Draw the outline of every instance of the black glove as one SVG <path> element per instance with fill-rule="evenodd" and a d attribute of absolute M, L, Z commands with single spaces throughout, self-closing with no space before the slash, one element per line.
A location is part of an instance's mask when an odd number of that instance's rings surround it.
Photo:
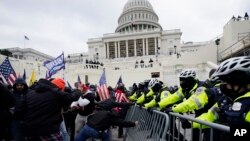
<path fill-rule="evenodd" d="M 160 94 L 157 94 L 155 98 L 155 101 L 158 103 L 161 99 Z"/>
<path fill-rule="evenodd" d="M 138 105 L 141 110 L 142 108 L 142 104 L 136 104 Z"/>
<path fill-rule="evenodd" d="M 182 119 L 181 118 L 182 128 L 185 129 L 191 128 L 191 124 L 188 120 L 184 119 Z"/>
<path fill-rule="evenodd" d="M 151 114 L 153 114 L 153 109 L 149 108 L 146 110 Z"/>
<path fill-rule="evenodd" d="M 172 108 L 171 107 L 169 108 L 164 109 L 165 114 L 166 113 L 173 112 Z"/>

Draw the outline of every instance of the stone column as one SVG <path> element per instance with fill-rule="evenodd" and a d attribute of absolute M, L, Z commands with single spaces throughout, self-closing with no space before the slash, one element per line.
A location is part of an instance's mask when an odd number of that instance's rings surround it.
<path fill-rule="evenodd" d="M 107 59 L 111 58 L 110 57 L 109 50 L 109 42 L 107 42 L 107 55 L 108 53 Z"/>
<path fill-rule="evenodd" d="M 156 47 L 160 47 L 159 54 L 162 54 L 163 49 L 161 45 L 161 39 L 162 38 L 158 37 L 158 46 Z"/>
<path fill-rule="evenodd" d="M 136 39 L 134 39 L 134 55 L 136 58 L 137 54 L 136 43 Z"/>
<path fill-rule="evenodd" d="M 128 57 L 128 40 L 126 40 L 126 57 Z"/>
<path fill-rule="evenodd" d="M 115 57 L 116 59 L 118 55 L 117 50 L 117 43 L 118 42 L 114 41 L 115 47 Z"/>
<path fill-rule="evenodd" d="M 118 41 L 118 58 L 120 58 L 120 41 Z"/>
<path fill-rule="evenodd" d="M 145 54 L 145 38 L 142 39 L 143 47 L 143 55 L 142 56 L 146 55 Z"/>
<path fill-rule="evenodd" d="M 155 46 L 155 55 L 157 55 L 157 37 L 154 38 Z"/>
<path fill-rule="evenodd" d="M 148 54 L 148 38 L 146 38 L 146 57 Z"/>

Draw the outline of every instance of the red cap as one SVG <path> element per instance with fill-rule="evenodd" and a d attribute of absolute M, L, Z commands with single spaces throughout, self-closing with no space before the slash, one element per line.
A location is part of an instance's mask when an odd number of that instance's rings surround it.
<path fill-rule="evenodd" d="M 64 91 L 65 87 L 65 81 L 63 79 L 59 78 L 56 78 L 52 80 L 51 83 L 52 83 L 57 86 L 57 87 L 63 91 Z"/>

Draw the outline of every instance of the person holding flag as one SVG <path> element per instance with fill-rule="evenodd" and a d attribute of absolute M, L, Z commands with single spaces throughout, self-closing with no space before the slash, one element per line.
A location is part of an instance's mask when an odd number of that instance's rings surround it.
<path fill-rule="evenodd" d="M 17 77 L 16 73 L 13 68 L 8 58 L 9 57 L 7 57 L 0 66 L 0 72 L 3 76 L 6 81 L 9 85 L 13 85 Z"/>
<path fill-rule="evenodd" d="M 12 117 L 10 112 L 9 109 L 14 106 L 15 102 L 15 98 L 10 90 L 2 83 L 0 83 L 0 93 L 1 91 L 0 98 L 0 126 L 0 140 L 7 140 L 8 137 L 7 137 L 9 133 L 8 133 L 11 122 Z"/>
<path fill-rule="evenodd" d="M 99 95 L 101 101 L 105 100 L 106 99 L 110 98 L 110 96 L 106 81 L 105 69 L 103 69 L 103 72 L 99 81 L 99 84 L 97 88 L 97 91 Z"/>
<path fill-rule="evenodd" d="M 123 83 L 118 83 L 117 87 L 115 92 L 116 102 L 123 103 L 130 103 L 129 99 L 126 97 L 125 90 L 126 89 Z M 120 117 L 124 119 L 126 115 L 128 108 L 129 107 L 117 107 L 113 109 L 120 115 Z M 118 138 L 122 138 L 123 136 L 123 127 L 121 126 L 119 126 L 118 131 Z"/>
<path fill-rule="evenodd" d="M 29 86 L 32 86 L 36 81 L 36 75 L 35 71 L 32 71 L 31 78 L 30 76 Z"/>

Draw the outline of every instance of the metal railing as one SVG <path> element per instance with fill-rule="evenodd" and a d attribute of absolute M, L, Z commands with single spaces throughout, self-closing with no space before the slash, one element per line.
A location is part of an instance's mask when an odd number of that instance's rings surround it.
<path fill-rule="evenodd" d="M 218 132 L 226 136 L 224 137 L 229 137 L 230 127 L 221 124 L 209 122 L 197 119 L 189 115 L 182 115 L 175 113 L 170 112 L 169 114 L 164 113 L 156 110 L 151 110 L 149 111 L 142 107 L 136 106 L 132 106 L 129 110 L 126 116 L 125 120 L 139 121 L 139 125 L 135 128 L 127 128 L 125 136 L 123 141 L 205 141 L 203 140 L 210 141 L 216 141 L 216 136 L 217 138 Z M 184 130 L 182 127 L 183 120 L 190 122 L 190 128 Z M 194 130 L 191 126 L 194 122 L 199 123 L 200 127 Z M 202 128 L 204 125 L 207 128 Z"/>
<path fill-rule="evenodd" d="M 231 127 L 220 124 L 209 122 L 197 119 L 191 116 L 186 115 L 182 115 L 175 113 L 169 113 L 171 125 L 169 125 L 169 129 L 167 135 L 168 133 L 167 140 L 170 141 L 185 141 L 183 140 L 192 141 L 201 141 L 206 140 L 213 141 L 217 141 L 217 137 L 218 133 L 226 134 L 225 135 L 225 137 L 229 137 L 230 128 Z M 199 128 L 195 129 L 194 129 L 191 127 L 187 129 L 183 129 L 181 125 L 183 123 L 180 121 L 184 121 L 185 120 L 190 123 L 190 126 L 192 126 L 193 122 L 199 123 L 200 124 Z M 216 129 L 217 134 L 215 136 L 214 132 Z M 207 127 L 205 128 L 201 128 L 205 126 Z"/>
<path fill-rule="evenodd" d="M 132 106 L 129 110 L 126 117 L 126 120 L 139 121 L 139 125 L 135 128 L 127 128 L 126 130 L 126 134 L 123 141 L 166 141 L 166 137 L 169 123 L 169 116 L 165 113 L 159 111 L 153 110 L 149 112 L 144 108 L 143 107 L 141 108 L 137 106 Z"/>

